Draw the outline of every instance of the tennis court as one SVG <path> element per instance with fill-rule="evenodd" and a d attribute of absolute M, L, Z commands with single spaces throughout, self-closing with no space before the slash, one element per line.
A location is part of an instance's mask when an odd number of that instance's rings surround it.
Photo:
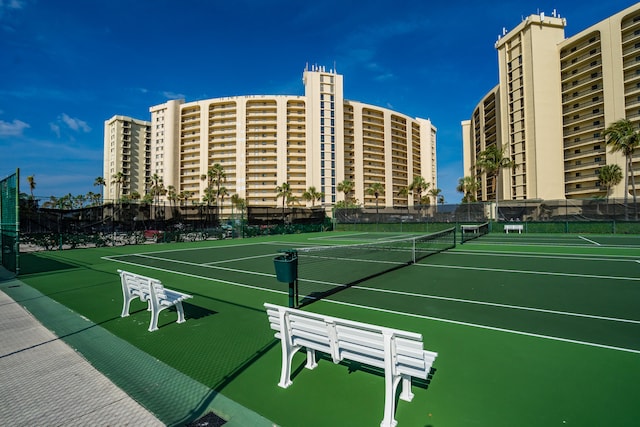
<path fill-rule="evenodd" d="M 399 401 L 396 416 L 399 426 L 445 426 L 636 425 L 639 414 L 637 401 L 640 391 L 640 237 L 620 235 L 490 234 L 382 274 L 371 274 L 371 259 L 365 264 L 333 257 L 324 268 L 328 277 L 341 277 L 350 285 L 325 295 L 327 283 L 301 282 L 303 310 L 420 333 L 426 349 L 438 353 L 430 380 L 413 382 L 414 401 Z M 280 344 L 269 327 L 263 303 L 288 304 L 287 284 L 276 281 L 273 259 L 286 249 L 396 241 L 398 234 L 333 232 L 234 240 L 89 249 L 22 255 L 22 281 L 35 289 L 205 389 L 215 391 L 207 397 L 186 398 L 193 390 L 180 381 L 152 384 L 116 361 L 125 356 L 107 348 L 84 355 L 112 380 L 169 425 L 181 425 L 197 419 L 213 407 L 225 418 L 225 407 L 216 406 L 218 393 L 265 419 L 282 426 L 379 425 L 383 411 L 384 379 L 381 372 L 353 363 L 334 364 L 325 356 L 314 371 L 304 370 L 304 353 L 294 356 L 293 385 L 284 390 L 277 386 L 280 373 Z M 149 316 L 143 303 L 133 302 L 131 317 L 121 319 L 122 295 L 117 269 L 123 269 L 160 279 L 167 287 L 195 295 L 185 304 L 186 324 L 175 324 L 176 311 L 162 311 L 157 332 L 147 332 Z M 65 337 L 76 339 L 83 331 L 66 331 Z M 56 321 L 43 314 L 40 320 L 46 325 Z M 323 298 L 310 300 L 306 296 L 320 294 Z"/>

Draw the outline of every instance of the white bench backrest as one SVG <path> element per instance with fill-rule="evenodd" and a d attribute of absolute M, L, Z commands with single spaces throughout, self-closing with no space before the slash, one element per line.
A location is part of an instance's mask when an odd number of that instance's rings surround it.
<path fill-rule="evenodd" d="M 119 270 L 123 281 L 123 285 L 125 285 L 130 293 L 144 297 L 143 299 L 148 298 L 151 294 L 151 286 L 153 286 L 155 293 L 159 299 L 166 299 L 164 288 L 159 280 L 147 277 L 124 271 Z"/>
<path fill-rule="evenodd" d="M 385 362 L 385 337 L 389 337 L 392 346 L 391 350 L 396 359 L 392 365 L 395 374 L 403 374 L 418 378 L 426 379 L 436 353 L 426 352 L 423 347 L 422 335 L 384 327 L 311 313 L 293 309 L 289 309 L 269 304 L 265 304 L 271 328 L 277 331 L 281 331 L 280 318 L 280 310 L 285 309 L 288 317 L 289 333 L 291 344 L 309 348 L 329 354 L 336 363 L 344 359 L 355 361 L 383 369 L 387 366 Z M 281 338 L 280 333 L 276 333 L 276 337 Z"/>

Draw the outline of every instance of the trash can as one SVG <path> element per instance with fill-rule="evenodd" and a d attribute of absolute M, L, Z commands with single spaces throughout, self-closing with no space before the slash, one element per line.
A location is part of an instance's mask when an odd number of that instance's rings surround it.
<path fill-rule="evenodd" d="M 274 258 L 274 264 L 276 273 L 276 277 L 278 281 L 286 283 L 294 283 L 297 279 L 297 270 L 298 260 L 296 252 L 287 252 L 283 255 L 280 255 Z"/>
<path fill-rule="evenodd" d="M 276 272 L 276 277 L 278 281 L 290 284 L 288 293 L 289 301 L 289 307 L 293 308 L 298 305 L 297 275 L 298 259 L 297 252 L 294 250 L 283 251 L 285 255 L 280 255 L 273 259 Z"/>

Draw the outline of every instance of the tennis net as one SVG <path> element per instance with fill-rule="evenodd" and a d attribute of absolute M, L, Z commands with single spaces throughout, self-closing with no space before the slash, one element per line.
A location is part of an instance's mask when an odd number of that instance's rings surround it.
<path fill-rule="evenodd" d="M 455 227 L 432 234 L 409 238 L 381 240 L 376 242 L 351 245 L 321 246 L 317 247 L 297 249 L 298 261 L 298 293 L 301 300 L 299 306 L 303 306 L 346 288 L 383 274 L 417 262 L 426 257 L 455 247 Z"/>
<path fill-rule="evenodd" d="M 489 222 L 480 224 L 464 225 L 460 225 L 461 237 L 461 244 L 473 239 L 480 237 L 489 233 Z"/>

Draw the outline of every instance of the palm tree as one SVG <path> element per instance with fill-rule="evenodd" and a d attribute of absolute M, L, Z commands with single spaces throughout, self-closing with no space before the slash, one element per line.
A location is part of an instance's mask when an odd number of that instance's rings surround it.
<path fill-rule="evenodd" d="M 281 186 L 277 186 L 276 189 L 277 194 L 276 196 L 276 200 L 282 196 L 282 214 L 283 224 L 285 224 L 285 204 L 288 204 L 293 195 L 290 186 L 286 181 Z"/>
<path fill-rule="evenodd" d="M 102 196 L 104 188 L 106 185 L 106 183 L 103 177 L 99 176 L 95 178 L 93 186 L 100 186 L 100 193 Z"/>
<path fill-rule="evenodd" d="M 240 210 L 244 210 L 246 206 L 246 202 L 240 195 L 236 193 L 231 196 L 231 204 Z"/>
<path fill-rule="evenodd" d="M 112 176 L 112 181 L 111 183 L 116 185 L 116 200 L 119 201 L 120 197 L 121 186 L 123 185 L 126 180 L 126 178 L 124 174 L 120 171 L 118 172 Z"/>
<path fill-rule="evenodd" d="M 154 174 L 148 179 L 148 184 L 150 184 L 150 192 L 154 198 L 155 205 L 159 205 L 159 200 L 160 196 L 166 194 L 166 189 L 164 188 L 163 179 L 162 177 L 157 175 L 158 174 Z"/>
<path fill-rule="evenodd" d="M 324 195 L 325 194 L 317 191 L 315 186 L 310 186 L 307 191 L 303 192 L 302 198 L 306 201 L 311 201 L 312 207 L 314 207 L 316 201 L 320 201 Z"/>
<path fill-rule="evenodd" d="M 405 200 L 406 201 L 410 192 L 408 187 L 401 187 L 398 192 L 398 196 L 404 198 Z"/>
<path fill-rule="evenodd" d="M 36 187 L 35 176 L 33 175 L 31 175 L 26 178 L 29 185 L 30 193 L 30 199 L 32 200 L 34 199 L 33 192 Z"/>
<path fill-rule="evenodd" d="M 169 201 L 172 208 L 175 207 L 176 204 L 179 198 L 178 197 L 175 186 L 171 185 L 170 185 L 168 186 L 167 187 L 167 198 Z"/>
<path fill-rule="evenodd" d="M 245 220 L 244 219 L 244 210 L 246 206 L 246 202 L 239 194 L 235 193 L 235 194 L 231 195 L 231 199 L 232 207 L 234 207 L 241 212 L 241 221 Z"/>
<path fill-rule="evenodd" d="M 605 189 L 606 193 L 607 208 L 608 210 L 608 201 L 611 188 L 619 184 L 622 180 L 622 172 L 620 167 L 616 164 L 610 164 L 602 167 L 598 172 L 598 176 L 602 187 Z"/>
<path fill-rule="evenodd" d="M 478 183 L 476 179 L 472 176 L 466 176 L 462 178 L 459 178 L 458 185 L 456 188 L 456 191 L 463 193 L 462 203 L 467 203 L 476 202 L 476 195 L 478 188 Z"/>
<path fill-rule="evenodd" d="M 408 191 L 412 194 L 414 199 L 415 204 L 417 200 L 421 212 L 421 207 L 424 203 L 425 199 L 423 198 L 422 193 L 428 189 L 430 185 L 422 176 L 414 176 L 412 183 L 408 187 Z M 426 199 L 429 200 L 429 198 Z"/>
<path fill-rule="evenodd" d="M 218 189 L 217 197 L 221 198 L 220 199 L 220 210 L 222 210 L 224 205 L 224 198 L 229 195 L 229 193 L 226 187 L 222 186 Z"/>
<path fill-rule="evenodd" d="M 626 165 L 624 189 L 624 202 L 626 207 L 628 200 L 628 192 L 629 178 L 631 181 L 632 191 L 636 220 L 638 216 L 636 198 L 635 179 L 633 169 L 633 157 L 634 153 L 640 146 L 640 133 L 628 119 L 621 119 L 611 124 L 605 129 L 604 133 L 606 144 L 611 146 L 611 152 L 622 152 L 626 160 Z"/>
<path fill-rule="evenodd" d="M 345 179 L 337 185 L 337 190 L 344 193 L 345 208 L 349 206 L 349 195 L 353 190 L 355 185 L 354 182 L 347 179 Z"/>
<path fill-rule="evenodd" d="M 437 203 L 440 202 L 440 198 L 442 198 L 443 199 L 441 204 L 445 203 L 444 202 L 444 198 L 441 196 L 442 190 L 438 188 L 432 188 L 427 193 L 429 197 L 433 197 L 433 201 L 436 208 L 436 214 L 437 212 Z"/>
<path fill-rule="evenodd" d="M 218 194 L 219 195 L 222 184 L 226 182 L 226 173 L 222 165 L 216 162 L 207 172 L 207 174 L 201 176 L 201 180 L 207 180 L 207 188 L 212 189 L 214 185 L 216 189 L 214 193 L 217 199 Z"/>
<path fill-rule="evenodd" d="M 379 182 L 373 182 L 365 191 L 368 195 L 372 195 L 375 197 L 376 207 L 376 219 L 378 222 L 379 206 L 379 197 L 383 192 L 384 194 L 384 185 Z"/>
<path fill-rule="evenodd" d="M 478 157 L 477 166 L 481 168 L 488 178 L 491 178 L 493 182 L 493 189 L 495 193 L 496 215 L 496 220 L 499 220 L 498 201 L 498 188 L 499 176 L 502 169 L 509 168 L 516 168 L 517 166 L 511 158 L 505 156 L 504 150 L 498 148 L 495 144 L 488 147 L 484 150 L 480 152 Z"/>
<path fill-rule="evenodd" d="M 194 194 L 192 191 L 181 191 L 177 196 L 178 201 L 180 202 L 180 206 L 184 206 L 185 202 Z"/>

